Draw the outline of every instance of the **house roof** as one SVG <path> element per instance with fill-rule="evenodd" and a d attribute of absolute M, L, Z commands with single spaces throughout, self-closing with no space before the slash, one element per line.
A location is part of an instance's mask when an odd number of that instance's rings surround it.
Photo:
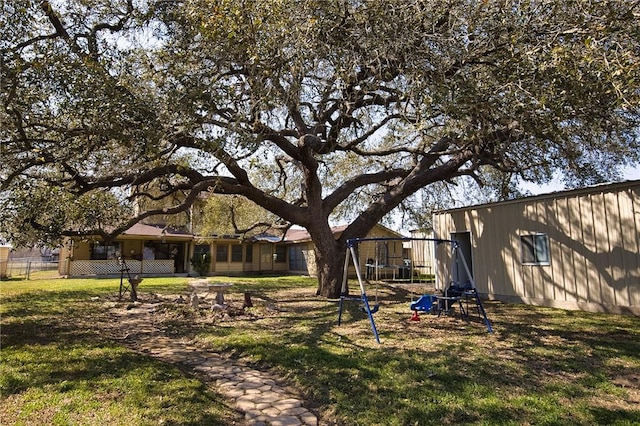
<path fill-rule="evenodd" d="M 288 230 L 285 236 L 285 241 L 294 243 L 307 242 L 312 240 L 310 235 L 306 229 L 294 228 Z M 332 233 L 335 235 L 339 235 L 346 229 L 348 225 L 344 224 L 331 227 Z M 396 234 L 399 238 L 403 236 L 399 233 L 377 223 L 376 227 L 381 228 L 388 232 L 392 234 Z"/>
<path fill-rule="evenodd" d="M 312 239 L 309 233 L 306 229 L 302 228 L 290 228 L 285 235 L 285 241 L 290 242 L 297 243 L 311 241 Z M 339 234 L 346 229 L 347 225 L 339 225 L 331 227 L 331 229 L 333 234 Z"/>
<path fill-rule="evenodd" d="M 282 241 L 282 239 L 280 236 L 264 233 L 263 233 L 251 237 L 250 240 L 256 242 L 267 242 L 276 243 Z"/>
<path fill-rule="evenodd" d="M 195 236 L 184 231 L 160 225 L 151 225 L 139 223 L 133 226 L 122 233 L 120 237 L 134 237 L 159 239 L 163 238 L 176 239 L 202 239 L 202 236 Z M 310 234 L 305 228 L 290 228 L 285 234 L 284 239 L 279 235 L 264 233 L 251 237 L 250 240 L 257 242 L 268 242 L 275 243 L 280 242 L 299 243 L 312 241 Z M 346 229 L 348 225 L 338 225 L 331 227 L 333 235 L 339 235 Z M 238 235 L 227 235 L 221 236 L 218 235 L 207 238 L 232 239 L 239 239 Z M 379 224 L 375 225 L 395 234 L 402 235 Z"/>
<path fill-rule="evenodd" d="M 310 236 L 308 231 L 303 228 L 290 228 L 285 235 L 285 240 L 291 242 L 298 242 L 303 241 L 310 240 Z"/>
<path fill-rule="evenodd" d="M 312 241 L 312 239 L 308 231 L 304 228 L 296 228 L 289 228 L 285 234 L 284 239 L 279 235 L 267 233 L 262 233 L 251 237 L 251 241 L 273 242 L 271 243 L 283 242 L 298 243 Z M 331 227 L 333 234 L 338 234 L 346 229 L 346 225 Z"/>
<path fill-rule="evenodd" d="M 185 239 L 190 239 L 194 237 L 192 235 L 183 231 L 164 226 L 156 225 L 149 225 L 141 223 L 137 223 L 122 233 L 123 236 L 155 237 L 160 238 L 175 237 Z"/>

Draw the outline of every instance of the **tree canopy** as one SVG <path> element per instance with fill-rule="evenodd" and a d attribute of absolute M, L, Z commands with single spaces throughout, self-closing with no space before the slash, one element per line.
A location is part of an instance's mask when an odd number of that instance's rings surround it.
<path fill-rule="evenodd" d="M 517 179 L 544 180 L 560 168 L 575 183 L 592 183 L 612 178 L 617 167 L 639 161 L 640 1 L 460 0 L 294 1 L 177 0 L 157 2 L 141 0 L 39 1 L 5 2 L 0 39 L 2 53 L 0 131 L 2 155 L 0 233 L 14 241 L 47 241 L 63 235 L 96 234 L 110 237 L 149 217 L 185 212 L 203 191 L 244 197 L 288 223 L 306 227 L 314 241 L 322 295 L 336 296 L 339 290 L 345 239 L 362 236 L 387 214 L 430 185 L 466 176 L 497 183 L 496 173 Z M 347 212 L 352 220 L 337 241 L 328 226 L 334 215 Z"/>

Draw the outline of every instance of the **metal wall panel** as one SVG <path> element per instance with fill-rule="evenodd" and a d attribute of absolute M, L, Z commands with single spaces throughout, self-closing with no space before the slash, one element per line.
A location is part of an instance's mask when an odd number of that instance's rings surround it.
<path fill-rule="evenodd" d="M 479 292 L 498 299 L 573 309 L 640 314 L 640 180 L 561 192 L 552 194 L 441 212 L 434 214 L 434 231 L 437 238 L 447 238 L 453 232 L 470 231 L 474 263 L 474 276 Z M 548 235 L 550 258 L 549 264 L 523 264 L 520 244 L 520 236 L 541 233 Z M 440 250 L 436 253 L 438 280 L 446 280 L 450 260 L 448 252 Z"/>

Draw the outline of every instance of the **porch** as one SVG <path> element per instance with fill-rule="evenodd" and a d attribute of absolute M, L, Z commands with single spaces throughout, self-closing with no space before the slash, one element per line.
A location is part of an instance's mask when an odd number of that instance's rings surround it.
<path fill-rule="evenodd" d="M 118 275 L 121 273 L 123 266 L 117 259 L 109 259 L 107 260 L 73 260 L 69 262 L 69 268 L 68 275 L 73 276 L 88 276 L 86 275 L 97 276 Z M 141 260 L 126 259 L 126 265 L 131 275 L 173 275 L 175 272 L 175 259 L 169 259 Z"/>

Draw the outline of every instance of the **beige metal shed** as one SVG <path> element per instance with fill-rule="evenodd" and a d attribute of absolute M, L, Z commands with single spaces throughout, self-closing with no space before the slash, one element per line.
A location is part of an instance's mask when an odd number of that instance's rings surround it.
<path fill-rule="evenodd" d="M 640 315 L 640 180 L 635 180 L 535 196 L 510 201 L 442 211 L 434 215 L 434 231 L 437 238 L 450 238 L 458 240 L 470 266 L 470 270 L 479 292 L 492 299 L 580 310 Z M 450 252 L 438 251 L 438 282 L 442 285 L 452 277 L 461 281 L 467 280 L 466 272 L 455 265 L 451 268 Z"/>

